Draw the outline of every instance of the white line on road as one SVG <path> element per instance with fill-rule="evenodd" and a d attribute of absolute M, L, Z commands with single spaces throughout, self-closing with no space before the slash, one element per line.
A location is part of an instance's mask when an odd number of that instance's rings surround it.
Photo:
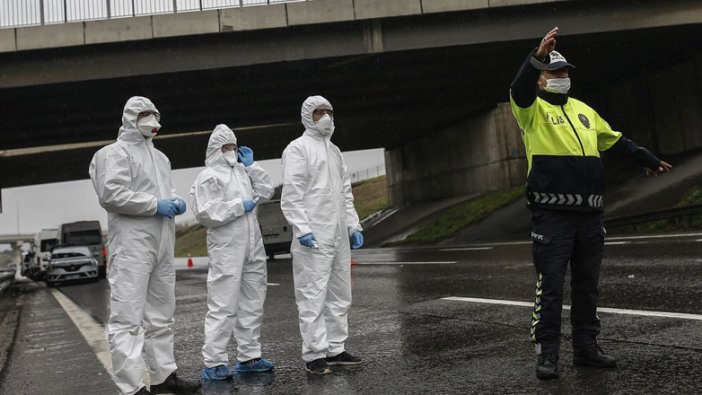
<path fill-rule="evenodd" d="M 277 283 L 267 283 L 267 286 L 278 286 L 281 284 Z"/>
<path fill-rule="evenodd" d="M 633 236 L 629 236 L 607 237 L 606 240 L 608 241 L 631 240 L 654 239 L 682 238 L 689 237 L 697 237 L 702 236 L 702 233 L 682 233 L 678 234 L 652 235 Z M 532 240 L 524 241 L 501 242 L 485 243 L 478 243 L 470 245 L 458 246 L 454 248 L 466 248 L 486 246 L 492 246 L 496 247 L 498 246 L 521 245 L 528 245 L 532 244 Z"/>
<path fill-rule="evenodd" d="M 628 244 L 631 242 L 629 241 L 607 241 L 606 240 L 605 245 L 623 245 Z"/>
<path fill-rule="evenodd" d="M 426 261 L 406 262 L 384 261 L 357 261 L 356 265 L 412 265 L 435 264 L 455 264 L 457 261 Z"/>
<path fill-rule="evenodd" d="M 487 250 L 491 250 L 495 247 L 489 246 L 485 247 L 471 247 L 451 248 L 445 248 L 438 250 L 441 251 L 447 252 L 454 251 L 474 251 Z"/>
<path fill-rule="evenodd" d="M 654 317 L 673 318 L 702 321 L 702 315 L 670 312 L 652 311 L 611 308 L 602 307 L 598 307 L 597 312 L 600 313 L 608 313 L 626 315 L 647 316 Z M 457 297 L 446 297 L 441 300 L 469 302 L 473 303 L 492 304 L 517 306 L 528 307 L 533 307 L 533 303 L 528 302 L 479 298 Z M 568 310 L 572 307 L 568 305 L 563 305 L 563 309 Z"/>
<path fill-rule="evenodd" d="M 105 329 L 81 308 L 57 289 L 51 289 L 51 293 L 66 312 L 88 343 L 107 372 L 113 377 L 113 372 L 110 354 Z"/>

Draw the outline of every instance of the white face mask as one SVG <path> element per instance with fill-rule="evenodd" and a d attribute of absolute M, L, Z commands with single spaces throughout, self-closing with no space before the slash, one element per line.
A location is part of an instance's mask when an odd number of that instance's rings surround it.
<path fill-rule="evenodd" d="M 222 154 L 227 163 L 231 166 L 233 166 L 237 163 L 238 157 L 237 152 L 235 151 L 227 151 Z"/>
<path fill-rule="evenodd" d="M 325 136 L 331 136 L 335 130 L 335 126 L 333 120 L 329 114 L 326 114 L 320 118 L 315 124 L 317 130 Z"/>
<path fill-rule="evenodd" d="M 546 80 L 546 85 L 544 90 L 548 92 L 560 94 L 567 94 L 570 89 L 571 85 L 570 78 L 554 78 Z"/>
<path fill-rule="evenodd" d="M 156 133 L 161 127 L 155 115 L 149 115 L 144 117 L 137 122 L 137 126 L 140 132 L 143 136 L 147 138 L 151 137 L 156 134 Z"/>

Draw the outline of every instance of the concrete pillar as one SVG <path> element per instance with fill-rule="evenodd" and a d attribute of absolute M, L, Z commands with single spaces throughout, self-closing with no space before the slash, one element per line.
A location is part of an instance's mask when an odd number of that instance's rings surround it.
<path fill-rule="evenodd" d="M 484 192 L 524 184 L 526 176 L 526 158 L 520 132 L 512 116 L 509 104 L 501 103 L 496 108 L 485 114 L 469 119 L 447 129 L 409 143 L 401 147 L 386 151 L 385 160 L 390 204 L 398 206 L 406 204 Z"/>
<path fill-rule="evenodd" d="M 698 79 L 700 72 L 700 62 L 688 61 L 666 68 L 650 75 L 649 81 L 654 118 L 654 126 L 656 133 L 659 151 L 662 154 L 675 154 L 696 149 L 702 147 L 702 97 L 700 97 L 700 83 Z"/>

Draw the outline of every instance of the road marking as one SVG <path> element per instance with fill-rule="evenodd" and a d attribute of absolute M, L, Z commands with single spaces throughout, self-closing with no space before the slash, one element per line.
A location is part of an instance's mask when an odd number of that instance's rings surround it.
<path fill-rule="evenodd" d="M 114 375 L 112 367 L 109 345 L 105 328 L 100 324 L 82 308 L 76 304 L 69 298 L 57 289 L 51 289 L 51 293 L 66 312 L 78 329 L 112 379 L 114 379 Z M 146 366 L 142 378 L 144 385 L 150 386 L 150 380 L 148 368 Z"/>
<path fill-rule="evenodd" d="M 698 239 L 698 240 L 695 241 L 697 242 L 702 242 L 702 239 Z"/>
<path fill-rule="evenodd" d="M 425 261 L 407 262 L 385 261 L 357 261 L 357 265 L 412 265 L 435 264 L 455 264 L 457 261 Z"/>
<path fill-rule="evenodd" d="M 663 239 L 668 238 L 691 237 L 697 237 L 702 236 L 702 233 L 682 233 L 680 234 L 653 235 L 631 236 L 607 237 L 607 240 L 628 240 L 649 239 Z"/>
<path fill-rule="evenodd" d="M 50 289 L 52 294 L 68 315 L 79 330 L 98 358 L 107 372 L 114 378 L 109 347 L 106 334 L 105 329 L 88 314 L 60 291 L 56 289 Z"/>
<path fill-rule="evenodd" d="M 597 307 L 597 313 L 607 313 L 625 315 L 646 316 L 655 317 L 672 318 L 702 321 L 702 315 L 682 313 L 655 311 L 639 310 Z M 488 304 L 509 305 L 513 306 L 530 307 L 534 306 L 533 302 L 528 302 L 479 298 L 456 297 L 446 297 L 441 300 L 458 301 L 475 303 Z M 570 310 L 571 306 L 567 305 L 563 305 L 563 309 Z"/>
<path fill-rule="evenodd" d="M 267 286 L 278 286 L 281 284 L 277 283 L 267 283 Z"/>
<path fill-rule="evenodd" d="M 606 237 L 607 241 L 631 240 L 652 239 L 682 238 L 685 237 L 698 237 L 702 236 L 702 233 L 682 233 L 678 234 L 654 235 L 630 236 Z M 527 241 L 498 242 L 490 243 L 479 243 L 463 246 L 465 247 L 458 246 L 452 248 L 466 248 L 488 246 L 493 246 L 526 245 L 532 244 L 532 241 Z"/>
<path fill-rule="evenodd" d="M 447 252 L 452 251 L 474 251 L 487 250 L 491 250 L 495 247 L 491 246 L 487 246 L 485 247 L 471 247 L 451 248 L 445 248 L 438 250 L 441 251 Z"/>
<path fill-rule="evenodd" d="M 605 242 L 605 245 L 623 245 L 630 244 L 630 241 L 609 241 Z"/>

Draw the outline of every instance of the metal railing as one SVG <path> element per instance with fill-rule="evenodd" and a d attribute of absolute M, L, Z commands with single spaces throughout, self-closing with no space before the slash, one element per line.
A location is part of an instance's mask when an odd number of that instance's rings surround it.
<path fill-rule="evenodd" d="M 702 204 L 678 207 L 625 217 L 610 218 L 604 220 L 604 226 L 609 229 L 612 228 L 620 228 L 631 227 L 635 231 L 643 224 L 659 221 L 671 221 L 678 222 L 684 219 L 698 216 L 702 217 Z"/>
<path fill-rule="evenodd" d="M 386 174 L 385 164 L 375 166 L 360 170 L 353 173 L 349 174 L 349 176 L 351 183 L 355 183 L 373 178 L 375 178 Z"/>
<path fill-rule="evenodd" d="M 0 28 L 66 23 L 71 22 L 107 19 L 196 11 L 211 9 L 240 7 L 306 1 L 311 0 L 0 0 Z"/>

